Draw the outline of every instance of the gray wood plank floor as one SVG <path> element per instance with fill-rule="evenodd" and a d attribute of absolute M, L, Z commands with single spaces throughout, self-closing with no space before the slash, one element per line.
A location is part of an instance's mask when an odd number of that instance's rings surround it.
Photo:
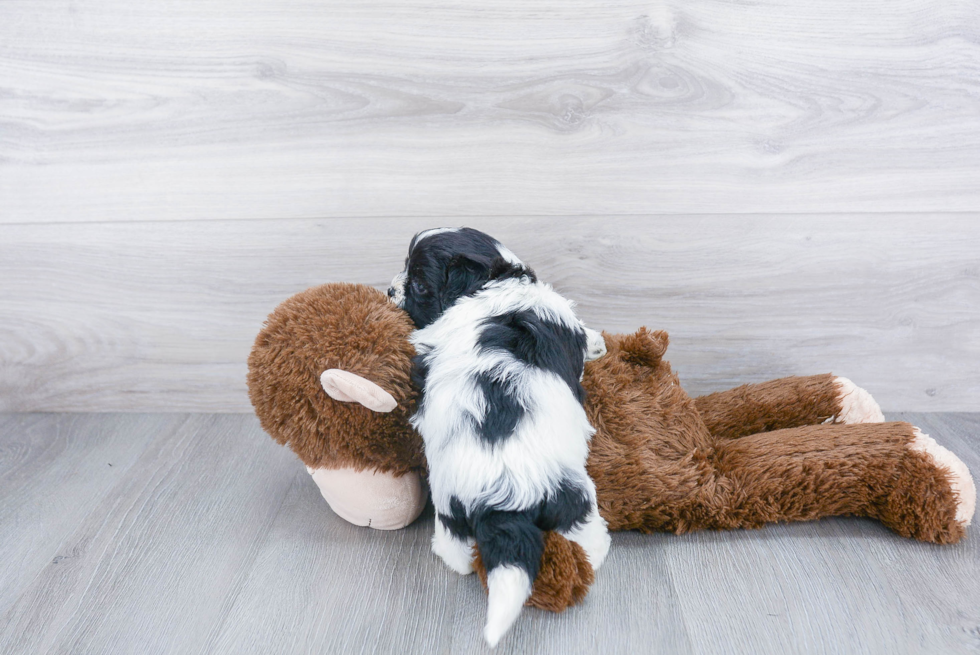
<path fill-rule="evenodd" d="M 171 414 L 0 414 L 0 653 L 441 653 L 486 651 L 480 638 L 486 599 L 475 578 L 451 574 L 427 549 L 433 521 L 429 513 L 407 529 L 388 533 L 353 527 L 331 513 L 298 461 L 268 438 L 251 415 Z M 902 539 L 873 521 L 852 518 L 773 526 L 761 530 L 673 535 L 615 534 L 611 554 L 585 603 L 558 615 L 527 609 L 496 652 L 602 653 L 974 653 L 980 651 L 980 540 L 974 527 L 958 546 L 939 547 Z M 963 458 L 974 473 L 980 471 L 980 414 L 892 414 L 887 418 L 913 421 Z"/>

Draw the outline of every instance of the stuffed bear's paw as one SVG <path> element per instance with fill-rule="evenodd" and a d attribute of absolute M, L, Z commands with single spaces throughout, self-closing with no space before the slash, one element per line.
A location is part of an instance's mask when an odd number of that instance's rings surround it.
<path fill-rule="evenodd" d="M 889 483 L 889 489 L 878 499 L 876 515 L 885 525 L 903 536 L 939 544 L 953 544 L 962 539 L 974 513 L 976 498 L 975 485 L 968 469 L 960 459 L 913 426 L 906 424 L 893 424 L 905 427 L 908 431 L 903 450 L 905 454 L 896 462 L 882 471 Z"/>
<path fill-rule="evenodd" d="M 841 377 L 836 377 L 834 382 L 838 390 L 838 395 L 841 409 L 832 421 L 836 423 L 854 424 L 861 423 L 877 423 L 884 422 L 884 416 L 878 404 L 867 391 L 855 385 L 851 380 Z"/>
<path fill-rule="evenodd" d="M 914 440 L 908 444 L 908 448 L 922 453 L 929 457 L 938 468 L 943 469 L 947 472 L 949 483 L 956 500 L 956 507 L 955 520 L 964 527 L 970 525 L 975 511 L 976 499 L 976 487 L 971 475 L 965 463 L 954 454 L 940 445 L 928 435 L 922 433 L 918 427 L 913 429 Z"/>
<path fill-rule="evenodd" d="M 526 604 L 541 609 L 559 612 L 582 601 L 594 580 L 594 572 L 586 552 L 578 543 L 567 540 L 555 532 L 546 532 L 545 537 L 545 548 L 538 576 L 534 582 L 532 595 Z"/>

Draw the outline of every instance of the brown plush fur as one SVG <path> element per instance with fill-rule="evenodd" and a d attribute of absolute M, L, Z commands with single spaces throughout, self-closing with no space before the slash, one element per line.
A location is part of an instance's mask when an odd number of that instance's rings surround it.
<path fill-rule="evenodd" d="M 414 412 L 417 394 L 410 381 L 411 359 L 415 353 L 407 338 L 414 327 L 405 312 L 395 311 L 382 293 L 364 285 L 330 284 L 309 289 L 286 300 L 276 308 L 257 337 L 248 361 L 248 393 L 262 426 L 278 443 L 287 444 L 307 466 L 314 468 L 373 468 L 398 475 L 425 467 L 421 438 L 407 422 Z M 375 413 L 359 404 L 334 401 L 322 390 L 319 374 L 330 368 L 344 369 L 369 379 L 393 395 L 399 406 L 390 413 Z"/>
<path fill-rule="evenodd" d="M 965 532 L 954 519 L 956 507 L 947 472 L 921 453 L 908 449 L 914 429 L 906 423 L 822 424 L 842 409 L 832 374 L 798 377 L 745 386 L 691 400 L 663 357 L 669 344 L 667 334 L 642 328 L 633 335 L 605 335 L 608 355 L 586 365 L 583 385 L 587 392 L 586 411 L 595 429 L 587 467 L 596 485 L 599 507 L 611 530 L 669 531 L 679 533 L 700 529 L 756 528 L 772 522 L 816 519 L 824 516 L 855 515 L 874 517 L 901 535 L 935 543 L 955 543 Z M 296 296 L 278 308 L 259 337 L 249 363 L 250 396 L 265 429 L 281 443 L 288 443 L 309 466 L 370 466 L 398 473 L 423 465 L 421 440 L 407 425 L 417 396 L 409 381 L 411 322 L 376 290 L 350 285 L 326 285 Z M 540 573 L 529 604 L 557 612 L 583 599 L 592 580 L 592 570 L 581 548 L 549 533 Z M 374 414 L 359 405 L 335 402 L 320 389 L 319 374 L 331 366 L 351 371 L 377 383 L 397 398 L 400 407 L 390 414 Z"/>
<path fill-rule="evenodd" d="M 736 438 L 756 433 L 788 428 L 820 424 L 836 415 L 840 410 L 839 392 L 834 383 L 834 375 L 828 374 L 803 377 L 789 377 L 762 383 L 745 385 L 733 389 L 696 398 L 695 405 L 703 421 L 711 434 L 716 437 Z"/>
<path fill-rule="evenodd" d="M 905 423 L 821 424 L 840 410 L 831 374 L 744 386 L 695 401 L 686 396 L 667 362 L 660 359 L 666 348 L 667 334 L 643 329 L 626 337 L 606 335 L 608 356 L 589 364 L 583 383 L 588 393 L 587 412 L 597 431 L 592 440 L 588 469 L 596 485 L 600 511 L 612 530 L 631 529 L 682 533 L 698 529 L 756 528 L 777 521 L 810 520 L 826 516 L 859 515 L 877 518 L 902 535 L 948 544 L 962 537 L 962 528 L 954 522 L 955 501 L 946 475 L 923 455 L 906 447 L 913 438 L 913 427 Z M 741 436 L 740 424 L 781 428 Z M 716 431 L 711 433 L 699 410 L 704 406 Z"/>

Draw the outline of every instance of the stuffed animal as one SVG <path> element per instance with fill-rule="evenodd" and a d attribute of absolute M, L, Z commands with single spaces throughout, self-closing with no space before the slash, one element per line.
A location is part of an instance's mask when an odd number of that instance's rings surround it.
<path fill-rule="evenodd" d="M 701 529 L 757 528 L 771 522 L 809 520 L 827 516 L 854 515 L 875 518 L 902 536 L 942 544 L 959 542 L 974 513 L 976 491 L 964 462 L 909 423 L 887 422 L 871 396 L 848 380 L 828 374 L 751 384 L 693 399 L 685 393 L 664 357 L 668 334 L 643 328 L 631 335 L 605 335 L 607 355 L 586 365 L 583 381 L 588 418 L 597 431 L 591 441 L 588 470 L 596 486 L 600 512 L 611 530 L 686 532 Z M 421 438 L 408 426 L 418 395 L 411 382 L 411 320 L 379 291 L 362 285 L 328 284 L 299 293 L 276 308 L 257 338 L 249 359 L 248 392 L 263 428 L 279 443 L 289 445 L 308 469 L 334 512 L 354 524 L 392 530 L 411 523 L 425 507 L 425 466 Z M 594 576 L 581 547 L 549 532 L 540 572 L 529 604 L 556 612 L 583 599 Z M 478 552 L 474 566 L 486 582 Z"/>

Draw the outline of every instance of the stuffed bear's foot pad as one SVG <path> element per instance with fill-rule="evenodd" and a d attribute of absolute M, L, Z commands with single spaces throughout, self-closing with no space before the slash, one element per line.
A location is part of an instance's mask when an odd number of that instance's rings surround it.
<path fill-rule="evenodd" d="M 966 466 L 958 457 L 913 426 L 906 423 L 887 423 L 883 426 L 901 439 L 899 449 L 894 460 L 888 457 L 870 471 L 872 485 L 887 490 L 877 498 L 872 515 L 888 527 L 903 536 L 937 544 L 951 544 L 959 542 L 965 535 L 975 509 L 976 491 L 973 480 Z"/>
<path fill-rule="evenodd" d="M 884 422 L 884 416 L 879 406 L 870 393 L 854 384 L 850 379 L 838 377 L 833 381 L 837 387 L 841 408 L 832 422 L 849 424 L 870 423 L 877 423 Z"/>
<path fill-rule="evenodd" d="M 956 498 L 957 505 L 955 520 L 965 526 L 970 525 L 975 511 L 976 499 L 976 491 L 975 484 L 965 463 L 918 428 L 914 428 L 914 440 L 907 445 L 911 449 L 923 453 L 933 460 L 934 464 L 940 468 L 947 470 L 951 488 Z"/>

